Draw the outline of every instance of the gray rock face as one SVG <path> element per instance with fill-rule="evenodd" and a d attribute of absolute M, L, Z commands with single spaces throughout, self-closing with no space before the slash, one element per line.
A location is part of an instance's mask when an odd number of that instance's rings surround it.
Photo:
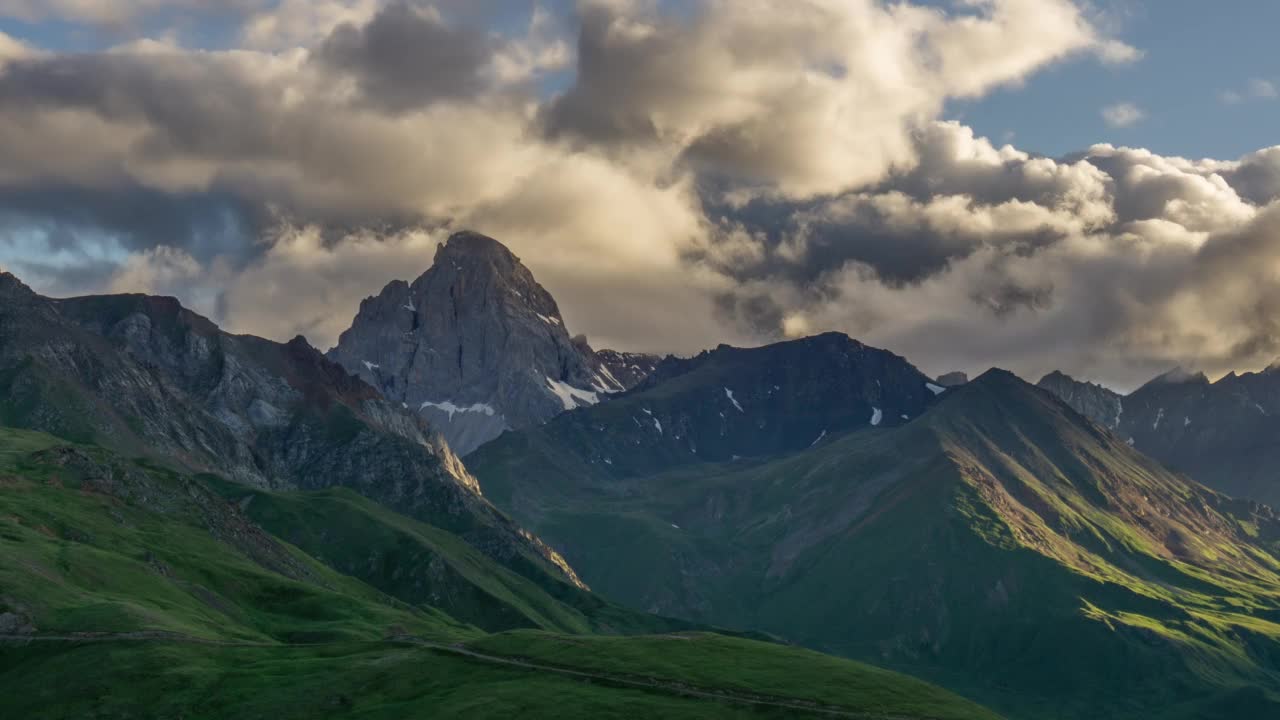
<path fill-rule="evenodd" d="M 364 299 L 350 329 L 343 333 L 329 357 L 380 390 L 387 399 L 422 414 L 461 455 L 509 430 L 539 424 L 568 409 L 597 403 L 602 394 L 625 390 L 626 384 L 610 374 L 612 369 L 570 338 L 555 301 L 513 253 L 494 239 L 472 232 L 456 233 L 438 248 L 432 267 L 411 284 L 393 280 L 378 296 Z"/>
<path fill-rule="evenodd" d="M 625 389 L 630 390 L 639 384 L 654 372 L 663 357 L 653 354 L 624 352 L 607 349 L 596 351 L 593 355 L 600 373 L 609 379 L 617 382 Z"/>
<path fill-rule="evenodd" d="M 572 572 L 547 548 L 492 507 L 479 493 L 478 483 L 420 416 L 384 399 L 376 390 L 329 360 L 299 336 L 285 345 L 250 336 L 229 335 L 171 298 L 128 295 L 51 300 L 35 294 L 8 275 L 0 280 L 0 424 L 43 431 L 75 441 L 96 444 L 132 456 L 148 456 L 195 471 L 207 471 L 256 487 L 314 489 L 343 485 L 385 505 L 454 533 L 503 564 L 536 579 L 574 580 Z"/>
<path fill-rule="evenodd" d="M 1124 409 L 1122 395 L 1098 384 L 1080 381 L 1058 371 L 1045 375 L 1036 385 L 1056 395 L 1075 410 L 1096 423 L 1113 430 L 1118 430 Z"/>
<path fill-rule="evenodd" d="M 1125 397 L 1097 385 L 1077 381 L 1055 372 L 1041 380 L 1040 386 L 1058 395 L 1076 410 L 1109 429 L 1137 449 L 1205 485 L 1234 496 L 1280 506 L 1280 410 L 1280 367 L 1274 366 L 1258 373 L 1230 374 L 1213 383 L 1201 373 L 1192 373 L 1179 369 L 1157 377 Z"/>
<path fill-rule="evenodd" d="M 938 376 L 937 383 L 944 387 L 957 387 L 967 384 L 969 380 L 966 373 L 958 371 L 954 371 Z"/>

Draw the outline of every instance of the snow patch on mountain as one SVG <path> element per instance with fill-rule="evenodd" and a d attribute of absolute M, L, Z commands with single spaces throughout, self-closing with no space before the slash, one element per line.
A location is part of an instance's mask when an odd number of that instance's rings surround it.
<path fill-rule="evenodd" d="M 460 406 L 448 400 L 438 403 L 427 401 L 421 404 L 419 410 L 423 410 L 429 407 L 433 407 L 448 413 L 449 421 L 452 422 L 453 418 L 456 413 L 481 413 L 488 416 L 493 416 L 497 413 L 491 405 L 480 403 L 475 403 L 469 406 Z"/>
<path fill-rule="evenodd" d="M 739 402 L 735 399 L 734 394 L 729 388 L 725 387 L 724 390 L 727 397 L 739 412 L 745 412 Z"/>
<path fill-rule="evenodd" d="M 586 405 L 593 405 L 599 402 L 599 393 L 577 388 L 547 376 L 545 380 L 550 390 L 561 402 L 565 410 L 571 410 Z"/>
<path fill-rule="evenodd" d="M 873 407 L 873 413 L 870 422 L 871 425 L 875 426 L 879 425 L 883 417 L 883 413 L 881 409 Z"/>

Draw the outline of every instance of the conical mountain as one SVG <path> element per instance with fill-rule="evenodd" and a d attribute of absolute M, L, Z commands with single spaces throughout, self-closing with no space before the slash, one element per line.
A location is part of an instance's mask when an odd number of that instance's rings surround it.
<path fill-rule="evenodd" d="M 925 413 L 895 427 L 862 425 L 831 434 L 815 445 L 750 459 L 679 466 L 613 478 L 591 471 L 591 454 L 551 451 L 546 432 L 576 417 L 594 416 L 615 403 L 566 415 L 535 433 L 515 433 L 475 454 L 472 469 L 498 503 L 559 548 L 598 592 L 638 608 L 766 631 L 816 649 L 878 662 L 936 680 L 1018 718 L 1232 717 L 1265 715 L 1280 709 L 1280 562 L 1276 554 L 1280 525 L 1270 508 L 1224 497 L 1170 472 L 1053 396 L 1001 371 L 992 371 L 961 387 L 946 391 Z M 637 397 L 685 391 L 658 373 Z"/>
<path fill-rule="evenodd" d="M 566 410 L 596 403 L 602 394 L 620 391 L 627 386 L 611 374 L 585 343 L 575 343 L 566 329 L 557 304 L 522 262 L 497 240 L 472 232 L 459 232 L 438 247 L 432 266 L 412 283 L 393 281 L 378 296 L 364 299 L 350 329 L 342 334 L 330 357 L 380 390 L 385 397 L 423 414 L 458 453 L 465 454 L 509 428 L 523 428 L 540 423 Z"/>

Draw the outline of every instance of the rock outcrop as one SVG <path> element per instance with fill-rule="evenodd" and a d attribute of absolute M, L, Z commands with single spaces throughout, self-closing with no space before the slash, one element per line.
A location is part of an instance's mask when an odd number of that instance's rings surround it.
<path fill-rule="evenodd" d="M 387 399 L 420 413 L 463 455 L 508 430 L 537 425 L 564 411 L 598 402 L 602 395 L 624 390 L 653 365 L 648 357 L 611 354 L 598 358 L 585 341 L 575 342 L 568 333 L 555 300 L 513 253 L 494 239 L 472 232 L 459 232 L 438 247 L 432 266 L 412 283 L 397 280 L 388 284 L 379 295 L 364 299 L 350 329 L 344 332 L 328 356 L 378 389 Z"/>

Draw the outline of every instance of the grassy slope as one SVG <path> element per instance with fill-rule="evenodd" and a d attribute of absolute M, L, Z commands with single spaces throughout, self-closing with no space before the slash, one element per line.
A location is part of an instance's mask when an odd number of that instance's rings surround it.
<path fill-rule="evenodd" d="M 626 675 L 642 667 L 648 676 L 677 680 L 704 687 L 718 687 L 778 697 L 814 700 L 836 707 L 851 707 L 874 713 L 923 717 L 990 718 L 991 712 L 928 684 L 874 667 L 802 649 L 780 645 L 761 646 L 753 641 L 710 634 L 683 634 L 631 638 L 599 637 L 573 638 L 526 631 L 489 636 L 469 643 L 470 647 L 502 655 L 532 658 L 555 666 L 590 667 Z"/>
<path fill-rule="evenodd" d="M 564 583 L 550 591 L 503 567 L 449 533 L 394 512 L 342 487 L 316 492 L 269 492 L 209 478 L 205 479 L 223 495 L 238 503 L 254 522 L 334 568 L 409 603 L 437 608 L 454 617 L 488 631 L 529 628 L 566 632 L 649 633 L 691 629 L 691 623 L 662 618 L 617 606 Z"/>
<path fill-rule="evenodd" d="M 328 640 L 380 638 L 392 625 L 444 638 L 471 636 L 475 631 L 437 613 L 419 612 L 359 582 L 335 572 L 285 544 L 276 545 L 281 562 L 296 563 L 301 579 L 274 573 L 212 535 L 192 509 L 173 500 L 185 491 L 180 479 L 154 467 L 147 473 L 176 492 L 144 502 L 128 502 L 100 491 L 63 468 L 33 459 L 32 453 L 62 444 L 49 436 L 0 428 L 0 601 L 3 609 L 17 610 L 43 632 L 109 632 L 166 631 L 213 639 L 259 641 L 319 638 Z"/>
<path fill-rule="evenodd" d="M 1231 517 L 1227 500 L 1175 479 L 1120 443 L 1106 445 L 1075 419 L 1015 386 L 1011 403 L 954 398 L 903 430 L 866 430 L 831 439 L 808 451 L 770 462 L 713 464 L 540 498 L 518 487 L 525 478 L 495 476 L 482 455 L 472 467 L 491 497 L 521 497 L 511 509 L 521 521 L 560 548 L 589 584 L 608 597 L 708 622 L 763 629 L 820 650 L 873 660 L 947 685 L 1020 717 L 1236 717 L 1243 707 L 1260 714 L 1280 710 L 1280 576 L 1273 542 L 1253 519 Z M 573 458 L 533 457 L 528 467 L 572 466 Z M 557 485 L 555 476 L 529 479 L 526 486 Z M 504 455 L 496 464 L 518 463 L 521 458 Z"/>
<path fill-rule="evenodd" d="M 805 717 L 804 711 L 746 705 L 627 686 L 605 680 L 589 682 L 562 675 L 470 659 L 432 649 L 364 643 L 340 643 L 318 647 L 198 647 L 180 644 L 125 645 L 83 644 L 69 650 L 33 646 L 0 650 L 0 707 L 16 717 L 51 718 L 201 717 L 286 719 L 444 717 L 493 718 L 714 718 Z M 602 665 L 622 678 L 662 677 L 671 668 L 694 675 L 696 687 L 758 696 L 774 686 L 783 686 L 786 697 L 817 701 L 868 720 L 886 717 L 950 720 L 998 720 L 996 715 L 934 687 L 899 675 L 820 656 L 806 657 L 782 648 L 742 640 L 742 647 L 723 647 L 724 640 L 653 640 L 638 649 L 624 638 L 619 646 L 589 648 L 572 656 L 553 655 L 559 666 L 597 671 Z M 564 636 L 496 636 L 489 650 L 521 657 L 547 655 L 547 648 L 582 641 Z"/>
<path fill-rule="evenodd" d="M 630 678 L 661 677 L 718 691 L 776 694 L 863 711 L 888 709 L 900 715 L 927 709 L 923 717 L 964 719 L 995 717 L 962 700 L 911 678 L 780 646 L 703 634 L 677 640 L 650 638 L 603 639 L 527 631 L 490 637 L 425 605 L 412 606 L 331 569 L 292 546 L 231 522 L 242 516 L 191 480 L 157 468 L 122 462 L 94 448 L 75 448 L 98 464 L 87 471 L 51 452 L 68 446 L 49 436 L 0 428 L 0 619 L 21 634 L 51 637 L 82 633 L 151 633 L 144 639 L 61 641 L 0 641 L 0 717 L 152 717 L 269 718 L 452 716 L 485 717 L 790 717 L 796 711 L 751 707 L 504 665 L 382 639 L 405 633 L 443 644 L 469 644 L 490 655 L 543 658 L 550 664 Z M 378 519 L 425 547 L 447 550 L 457 572 L 531 613 L 567 613 L 536 597 L 512 575 L 484 577 L 490 564 L 454 538 L 387 513 L 344 492 L 301 496 L 259 496 L 249 503 L 318 520 Z M 208 645 L 155 637 L 158 631 L 225 644 Z M 547 652 L 569 644 L 582 648 L 570 656 Z M 343 541 L 366 542 L 349 534 Z"/>

